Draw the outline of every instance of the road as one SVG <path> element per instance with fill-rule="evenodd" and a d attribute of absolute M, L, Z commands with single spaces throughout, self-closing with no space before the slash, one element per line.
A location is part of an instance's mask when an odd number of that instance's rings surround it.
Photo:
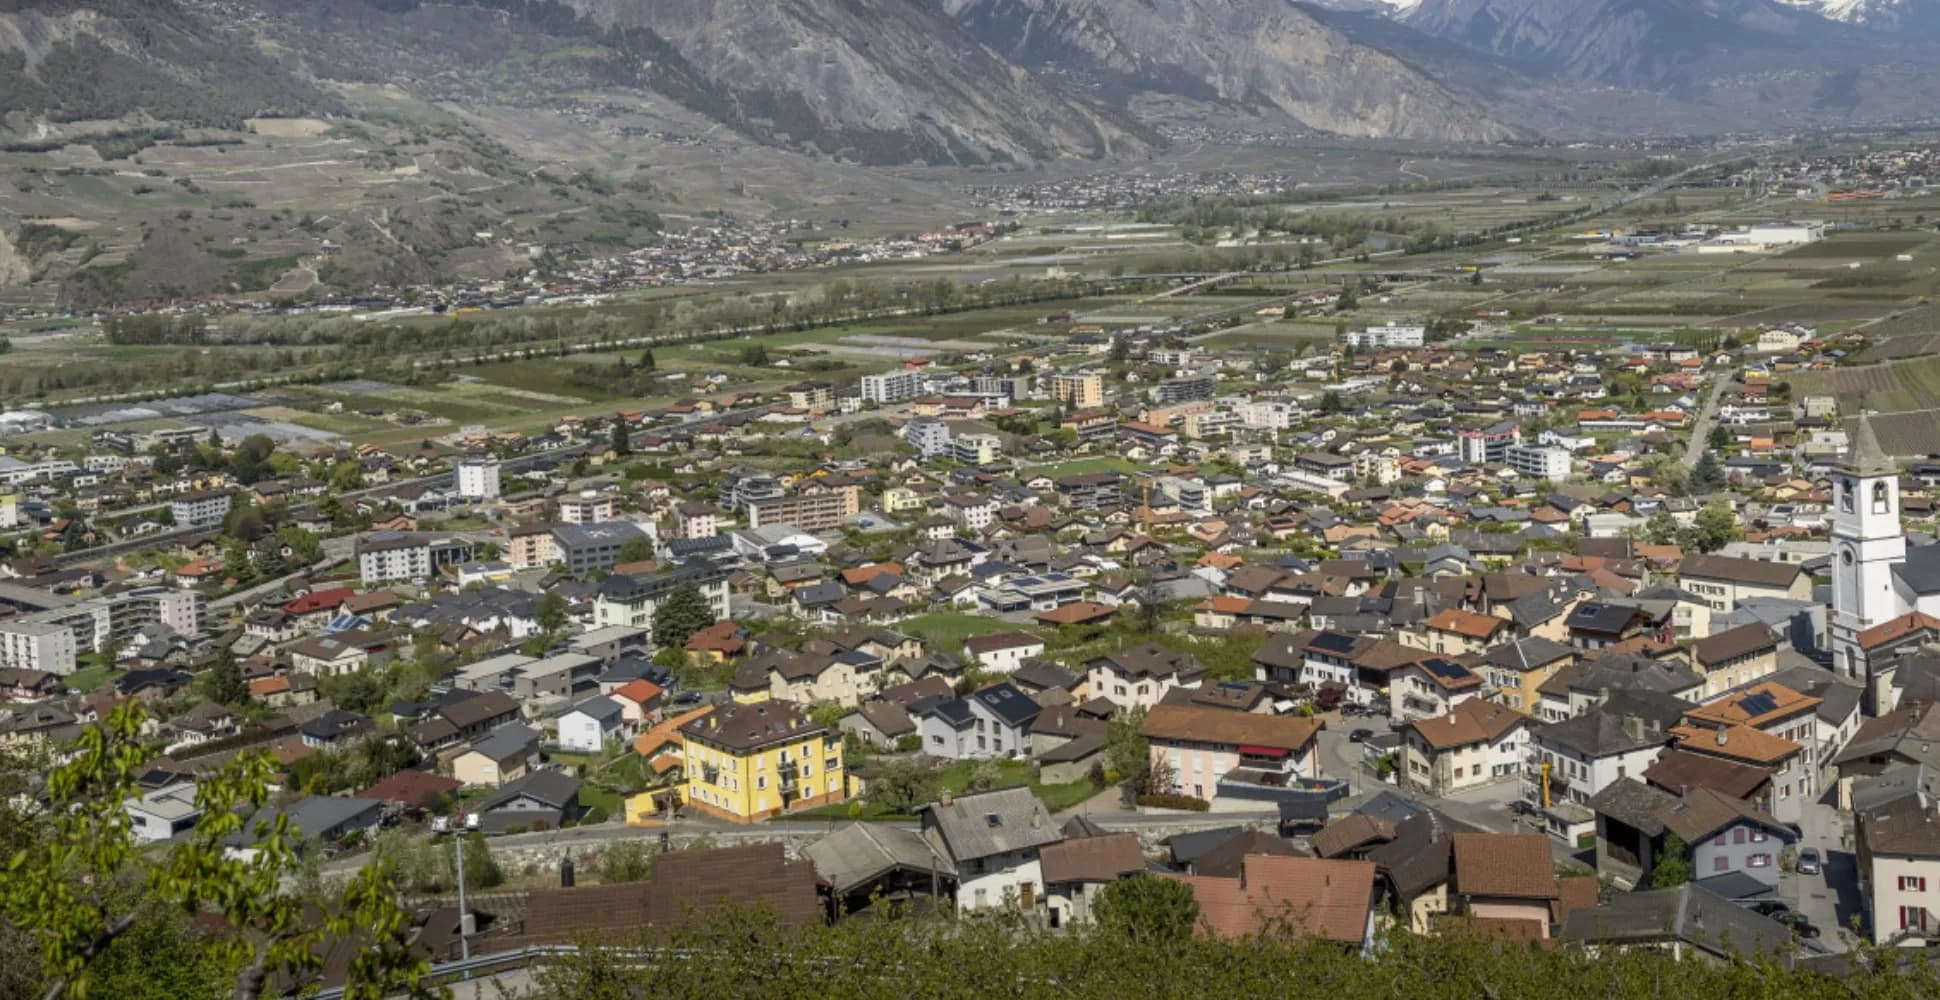
<path fill-rule="evenodd" d="M 1806 803 L 1799 823 L 1803 836 L 1799 847 L 1817 847 L 1824 861 L 1819 875 L 1801 875 L 1791 871 L 1780 872 L 1779 898 L 1807 917 L 1822 933 L 1815 943 L 1832 952 L 1850 951 L 1855 938 L 1852 928 L 1857 920 L 1863 928 L 1868 919 L 1860 889 L 1856 855 L 1852 847 L 1848 815 L 1826 803 Z"/>
<path fill-rule="evenodd" d="M 1729 372 L 1715 372 L 1710 385 L 1706 388 L 1699 414 L 1692 425 L 1690 439 L 1680 460 L 1687 472 L 1695 467 L 1701 455 L 1709 450 L 1708 439 L 1712 425 L 1716 418 L 1719 402 L 1731 379 Z"/>

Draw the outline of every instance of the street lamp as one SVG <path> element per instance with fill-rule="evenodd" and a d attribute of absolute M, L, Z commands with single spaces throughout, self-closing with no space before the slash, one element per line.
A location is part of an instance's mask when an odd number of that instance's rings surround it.
<path fill-rule="evenodd" d="M 466 833 L 476 831 L 479 826 L 479 815 L 473 811 L 463 814 L 462 829 L 453 830 L 447 818 L 439 816 L 434 822 L 434 832 L 454 834 L 455 838 L 455 878 L 457 889 L 457 904 L 459 912 L 458 933 L 462 959 L 470 960 L 468 934 L 472 919 L 467 908 L 465 894 L 465 875 L 463 851 Z"/>

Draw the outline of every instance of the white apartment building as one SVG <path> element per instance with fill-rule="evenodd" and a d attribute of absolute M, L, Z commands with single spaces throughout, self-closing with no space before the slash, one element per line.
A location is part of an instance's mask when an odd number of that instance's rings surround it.
<path fill-rule="evenodd" d="M 501 467 L 497 459 L 474 457 L 460 460 L 457 464 L 455 478 L 457 495 L 464 499 L 474 501 L 488 501 L 497 499 L 501 494 Z"/>
<path fill-rule="evenodd" d="M 58 624 L 14 621 L 0 624 L 0 667 L 39 671 L 61 675 L 72 674 L 76 668 L 76 643 L 74 630 Z"/>
<path fill-rule="evenodd" d="M 231 509 L 232 501 L 230 493 L 217 491 L 201 491 L 177 497 L 170 502 L 170 512 L 175 524 L 182 527 L 208 525 L 221 523 Z"/>
<path fill-rule="evenodd" d="M 557 502 L 560 523 L 575 525 L 595 524 L 613 520 L 615 513 L 614 497 L 610 494 L 595 490 L 585 490 L 574 496 L 562 498 Z"/>
<path fill-rule="evenodd" d="M 1381 325 L 1368 327 L 1364 330 L 1342 332 L 1340 339 L 1342 344 L 1359 349 L 1379 349 L 1413 347 L 1422 347 L 1425 341 L 1426 328 L 1419 325 Z"/>
<path fill-rule="evenodd" d="M 1517 473 L 1537 479 L 1561 482 L 1569 478 L 1572 466 L 1572 456 L 1570 450 L 1560 447 L 1524 444 L 1512 444 L 1504 451 L 1505 463 Z"/>
<path fill-rule="evenodd" d="M 901 370 L 884 373 L 865 375 L 860 378 L 859 392 L 863 401 L 880 405 L 896 403 L 914 398 L 922 393 L 923 379 L 919 372 L 912 370 Z"/>

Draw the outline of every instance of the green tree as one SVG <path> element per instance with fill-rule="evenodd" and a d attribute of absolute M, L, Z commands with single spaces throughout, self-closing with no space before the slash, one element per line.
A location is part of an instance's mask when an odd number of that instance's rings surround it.
<path fill-rule="evenodd" d="M 624 421 L 615 420 L 612 425 L 610 435 L 610 449 L 617 455 L 623 456 L 631 453 L 630 437 L 628 429 Z"/>
<path fill-rule="evenodd" d="M 883 763 L 877 774 L 869 783 L 869 796 L 872 802 L 888 813 L 900 815 L 910 814 L 916 807 L 933 800 L 940 778 L 937 768 L 926 757 L 894 757 Z"/>
<path fill-rule="evenodd" d="M 1320 409 L 1323 414 L 1340 414 L 1344 408 L 1343 402 L 1337 391 L 1329 390 L 1323 393 L 1320 403 Z"/>
<path fill-rule="evenodd" d="M 1141 873 L 1108 884 L 1098 898 L 1096 919 L 1101 932 L 1117 934 L 1134 943 L 1143 944 L 1183 942 L 1191 937 L 1201 913 L 1191 886 L 1177 880 Z"/>
<path fill-rule="evenodd" d="M 654 642 L 662 648 L 682 648 L 694 633 L 714 623 L 715 615 L 713 607 L 698 586 L 692 583 L 684 583 L 675 587 L 654 610 L 653 617 Z"/>
<path fill-rule="evenodd" d="M 1735 435 L 1727 428 L 1720 423 L 1712 429 L 1707 438 L 1708 447 L 1714 450 L 1730 447 L 1735 441 Z"/>
<path fill-rule="evenodd" d="M 1129 360 L 1131 346 L 1129 337 L 1117 336 L 1112 339 L 1108 354 L 1108 360 L 1113 363 L 1122 363 Z"/>
<path fill-rule="evenodd" d="M 419 996 L 426 964 L 409 953 L 405 911 L 398 905 L 388 858 L 377 855 L 333 898 L 306 901 L 284 888 L 285 876 L 294 874 L 301 841 L 285 815 L 263 823 L 245 819 L 266 807 L 274 763 L 261 754 L 241 754 L 197 783 L 196 800 L 202 816 L 185 836 L 159 852 L 138 850 L 122 804 L 139 792 L 137 777 L 149 756 L 141 738 L 147 715 L 139 700 L 117 706 L 102 723 L 82 731 L 71 760 L 47 776 L 48 808 L 38 816 L 36 836 L 12 854 L 0 887 L 0 915 L 37 942 L 47 998 L 84 997 L 116 971 L 114 956 L 121 939 L 140 940 L 143 905 L 163 906 L 184 914 L 212 913 L 248 933 L 210 937 L 202 952 L 221 960 L 220 974 L 233 977 L 222 992 L 241 1000 L 262 997 L 276 976 L 317 968 L 324 940 L 360 936 L 364 939 L 348 969 L 348 996 L 371 1000 L 403 992 Z M 237 833 L 245 835 L 253 849 L 247 857 L 232 855 L 225 842 Z M 214 995 L 186 985 L 171 995 Z M 305 918 L 308 904 L 319 905 L 321 921 Z"/>
<path fill-rule="evenodd" d="M 1697 514 L 1692 524 L 1681 535 L 1683 546 L 1704 553 L 1713 552 L 1742 537 L 1737 518 L 1729 504 L 1722 500 L 1717 500 L 1705 505 Z"/>
<path fill-rule="evenodd" d="M 248 689 L 232 650 L 226 646 L 220 649 L 216 661 L 203 679 L 203 693 L 209 700 L 228 706 L 242 705 L 249 698 Z"/>
<path fill-rule="evenodd" d="M 638 367 L 644 371 L 651 372 L 656 370 L 656 361 L 651 347 L 643 350 L 638 363 Z"/>
<path fill-rule="evenodd" d="M 1143 773 L 1150 763 L 1149 742 L 1140 733 L 1144 720 L 1144 710 L 1138 709 L 1115 716 L 1107 726 L 1106 755 L 1111 772 L 1121 780 L 1129 779 Z"/>
<path fill-rule="evenodd" d="M 1644 530 L 1645 540 L 1651 544 L 1660 545 L 1676 544 L 1679 539 L 1680 527 L 1673 515 L 1667 510 L 1659 509 L 1647 519 Z"/>
<path fill-rule="evenodd" d="M 632 839 L 614 842 L 601 849 L 596 868 L 601 884 L 615 884 L 646 881 L 651 878 L 658 853 L 645 839 Z"/>
<path fill-rule="evenodd" d="M 1725 477 L 1721 464 L 1718 460 L 1714 451 L 1706 449 L 1692 468 L 1686 480 L 1686 488 L 1692 495 L 1707 495 L 1723 489 L 1726 483 Z"/>
<path fill-rule="evenodd" d="M 540 600 L 535 610 L 535 620 L 543 632 L 555 634 L 563 631 L 569 623 L 568 606 L 563 596 L 555 591 L 548 591 Z"/>
<path fill-rule="evenodd" d="M 647 561 L 652 559 L 655 553 L 653 543 L 650 539 L 643 537 L 636 537 L 623 544 L 616 556 L 616 562 L 621 564 Z"/>
<path fill-rule="evenodd" d="M 1692 881 L 1693 871 L 1689 855 L 1689 846 L 1674 833 L 1667 835 L 1662 853 L 1654 859 L 1655 863 L 1650 879 L 1650 888 L 1657 889 L 1674 887 Z"/>

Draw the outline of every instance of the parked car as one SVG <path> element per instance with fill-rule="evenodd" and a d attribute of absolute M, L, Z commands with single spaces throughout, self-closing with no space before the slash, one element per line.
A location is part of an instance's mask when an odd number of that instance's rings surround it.
<path fill-rule="evenodd" d="M 1373 730 L 1366 728 L 1359 728 L 1350 732 L 1348 738 L 1350 742 L 1357 743 L 1362 743 L 1374 735 Z"/>
<path fill-rule="evenodd" d="M 1796 870 L 1798 874 L 1809 875 L 1821 874 L 1823 861 L 1820 851 L 1816 848 L 1806 847 L 1799 851 L 1796 864 Z"/>
<path fill-rule="evenodd" d="M 677 706 L 689 706 L 698 705 L 702 700 L 702 696 L 699 692 L 691 691 L 686 691 L 678 694 L 673 700 L 673 704 Z"/>
<path fill-rule="evenodd" d="M 1516 799 L 1509 802 L 1509 809 L 1512 814 L 1532 816 L 1539 815 L 1541 811 L 1535 804 L 1526 800 Z"/>
<path fill-rule="evenodd" d="M 1749 910 L 1760 915 L 1780 919 L 1782 914 L 1790 913 L 1790 908 L 1786 903 L 1776 900 L 1760 900 L 1746 904 Z"/>
<path fill-rule="evenodd" d="M 1772 915 L 1772 918 L 1801 937 L 1809 939 L 1820 937 L 1821 931 L 1811 923 L 1805 915 L 1794 911 L 1789 911 L 1784 913 Z"/>

